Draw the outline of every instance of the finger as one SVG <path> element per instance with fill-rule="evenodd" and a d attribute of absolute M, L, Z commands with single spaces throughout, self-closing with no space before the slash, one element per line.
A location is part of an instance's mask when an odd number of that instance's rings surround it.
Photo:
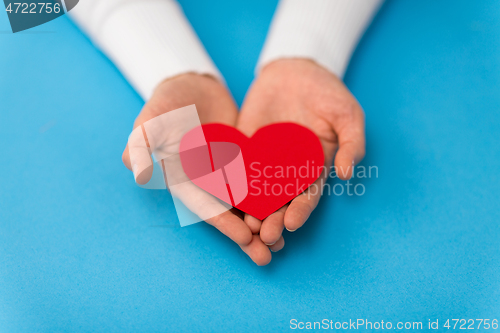
<path fill-rule="evenodd" d="M 334 129 L 338 137 L 339 148 L 336 155 L 334 164 L 337 170 L 337 176 L 343 180 L 347 180 L 351 178 L 354 171 L 354 166 L 362 160 L 365 154 L 365 120 L 363 111 L 357 102 L 352 105 L 351 116 L 340 120 L 335 124 Z"/>
<path fill-rule="evenodd" d="M 134 172 L 134 177 L 137 183 L 141 185 L 148 183 L 152 176 L 153 171 L 154 167 L 152 164 L 143 169 L 144 170 L 136 175 Z M 124 163 L 125 167 L 131 171 L 133 171 L 133 169 L 132 165 L 130 161 L 130 156 L 128 147 L 128 143 L 122 155 L 122 162 Z"/>
<path fill-rule="evenodd" d="M 222 233 L 228 237 L 240 246 L 247 245 L 252 241 L 252 233 L 250 229 L 243 220 L 229 211 L 227 211 L 217 216 L 207 219 L 206 222 L 216 228 Z"/>
<path fill-rule="evenodd" d="M 262 223 L 260 233 L 260 237 L 264 244 L 270 246 L 276 243 L 280 238 L 284 228 L 284 220 L 285 212 L 287 209 L 288 205 L 285 205 L 278 210 L 267 217 Z"/>
<path fill-rule="evenodd" d="M 272 256 L 269 248 L 263 243 L 258 235 L 254 235 L 250 243 L 246 245 L 240 245 L 241 249 L 259 266 L 264 266 L 270 263 Z"/>
<path fill-rule="evenodd" d="M 137 126 L 132 132 L 129 137 L 126 149 L 128 152 L 128 161 L 124 161 L 125 165 L 129 165 L 130 169 L 133 171 L 134 177 L 137 183 L 143 185 L 147 183 L 151 178 L 153 171 L 153 163 L 149 147 L 149 143 L 147 142 L 147 138 L 144 132 L 143 126 Z M 122 160 L 126 157 L 122 156 Z"/>
<path fill-rule="evenodd" d="M 277 242 L 271 246 L 269 247 L 272 252 L 277 252 L 284 248 L 285 242 L 283 236 L 281 236 Z"/>
<path fill-rule="evenodd" d="M 122 157 L 122 161 L 126 168 L 132 171 L 132 166 L 130 160 L 130 156 L 128 148 L 128 144 L 127 144 L 124 151 L 123 152 Z"/>
<path fill-rule="evenodd" d="M 261 228 L 262 222 L 262 221 L 248 214 L 245 214 L 244 219 L 245 222 L 252 232 L 254 234 L 258 234 Z"/>
<path fill-rule="evenodd" d="M 299 228 L 304 224 L 318 204 L 326 178 L 325 173 L 305 191 L 291 201 L 285 213 L 284 220 L 284 225 L 288 231 L 293 232 Z"/>

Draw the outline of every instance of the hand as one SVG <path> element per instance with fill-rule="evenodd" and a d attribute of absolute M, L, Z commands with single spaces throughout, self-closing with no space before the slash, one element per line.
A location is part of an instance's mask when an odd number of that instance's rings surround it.
<path fill-rule="evenodd" d="M 326 167 L 328 172 L 335 155 L 334 163 L 338 177 L 344 180 L 350 179 L 354 170 L 352 165 L 358 163 L 365 155 L 364 113 L 359 104 L 339 78 L 314 62 L 306 59 L 283 59 L 272 62 L 263 68 L 246 96 L 236 127 L 249 137 L 261 127 L 275 122 L 295 122 L 312 130 L 319 138 L 323 147 Z M 273 214 L 261 221 L 247 214 L 244 219 L 254 234 L 260 233 L 260 239 L 274 251 L 281 249 L 284 245 L 282 234 L 284 227 L 293 232 L 303 225 L 317 205 L 321 196 L 321 190 L 327 178 L 328 174 L 323 174 L 316 182 L 315 192 L 311 187 Z"/>
<path fill-rule="evenodd" d="M 178 144 L 185 128 L 182 119 L 177 118 L 173 125 L 171 121 L 164 122 L 151 120 L 164 118 L 170 111 L 190 105 L 195 104 L 201 123 L 216 122 L 234 126 L 237 118 L 237 108 L 232 98 L 224 86 L 216 80 L 210 77 L 196 74 L 184 74 L 165 81 L 160 84 L 135 121 L 133 134 L 138 133 L 143 143 L 143 147 L 134 147 L 133 142 L 129 140 L 122 157 L 124 165 L 132 171 L 138 184 L 146 184 L 150 180 L 153 170 L 153 163 L 150 155 L 152 151 L 159 151 L 167 156 L 173 154 L 178 156 Z M 251 251 L 245 251 L 257 264 L 267 264 L 271 258 L 265 257 L 266 246 L 253 236 L 250 229 L 242 219 L 242 214 L 234 209 L 228 211 L 209 195 L 191 183 L 186 183 L 182 190 L 170 191 L 176 196 L 190 209 L 200 217 L 211 216 L 205 220 L 242 247 L 252 244 Z M 178 160 L 158 158 L 164 162 L 163 169 L 169 181 L 173 178 L 186 178 Z M 146 129 L 148 120 L 154 121 L 153 133 L 148 133 L 144 139 L 142 131 Z M 211 214 L 215 211 L 224 213 Z M 265 252 L 263 257 L 260 252 Z M 168 166 L 169 161 L 173 163 Z M 207 216 L 207 205 L 209 211 Z"/>

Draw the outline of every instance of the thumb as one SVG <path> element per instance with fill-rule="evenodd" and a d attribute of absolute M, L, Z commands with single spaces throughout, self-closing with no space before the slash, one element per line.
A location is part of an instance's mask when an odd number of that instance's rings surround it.
<path fill-rule="evenodd" d="M 136 183 L 142 185 L 148 183 L 152 176 L 153 170 L 153 162 L 151 156 L 151 152 L 143 126 L 140 125 L 133 130 L 128 139 L 128 143 L 122 156 L 123 162 L 127 168 L 133 172 Z"/>
<path fill-rule="evenodd" d="M 334 128 L 338 137 L 339 148 L 336 154 L 334 163 L 337 170 L 338 177 L 343 180 L 347 180 L 351 178 L 354 172 L 354 166 L 362 160 L 365 154 L 365 124 L 364 113 L 360 106 L 356 103 L 352 111 L 352 116 L 347 118 L 346 120 L 335 124 Z"/>

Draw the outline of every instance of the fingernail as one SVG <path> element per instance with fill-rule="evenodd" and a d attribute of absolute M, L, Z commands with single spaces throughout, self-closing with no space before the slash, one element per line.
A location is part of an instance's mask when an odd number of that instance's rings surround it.
<path fill-rule="evenodd" d="M 272 252 L 279 252 L 272 249 L 269 250 Z"/>
<path fill-rule="evenodd" d="M 291 230 L 287 228 L 286 229 L 287 231 L 292 232 L 296 231 L 298 229 Z"/>
<path fill-rule="evenodd" d="M 270 246 L 274 245 L 277 241 L 276 241 L 273 243 L 269 244 L 265 243 L 265 245 Z"/>

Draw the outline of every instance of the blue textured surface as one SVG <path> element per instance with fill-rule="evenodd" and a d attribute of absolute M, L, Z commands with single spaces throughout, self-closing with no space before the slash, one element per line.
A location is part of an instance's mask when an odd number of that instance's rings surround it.
<path fill-rule="evenodd" d="M 11 35 L 5 12 L 0 11 L 0 332 L 223 331 L 288 331 L 290 318 L 306 321 L 366 318 L 375 321 L 422 321 L 452 318 L 500 318 L 500 196 L 498 171 L 500 167 L 500 1 L 414 1 L 387 2 L 357 49 L 345 81 L 367 112 L 368 155 L 362 164 L 379 166 L 379 177 L 365 180 L 365 196 L 326 196 L 305 226 L 294 234 L 285 234 L 286 245 L 268 267 L 258 268 L 235 245 L 205 223 L 178 229 L 171 198 L 166 192 L 146 191 L 134 185 L 132 176 L 121 164 L 121 152 L 142 101 L 105 57 L 93 47 L 83 34 L 65 17 L 23 33 Z M 276 3 L 265 0 L 204 2 L 189 0 L 180 2 L 240 103 L 251 81 L 254 66 Z"/>

